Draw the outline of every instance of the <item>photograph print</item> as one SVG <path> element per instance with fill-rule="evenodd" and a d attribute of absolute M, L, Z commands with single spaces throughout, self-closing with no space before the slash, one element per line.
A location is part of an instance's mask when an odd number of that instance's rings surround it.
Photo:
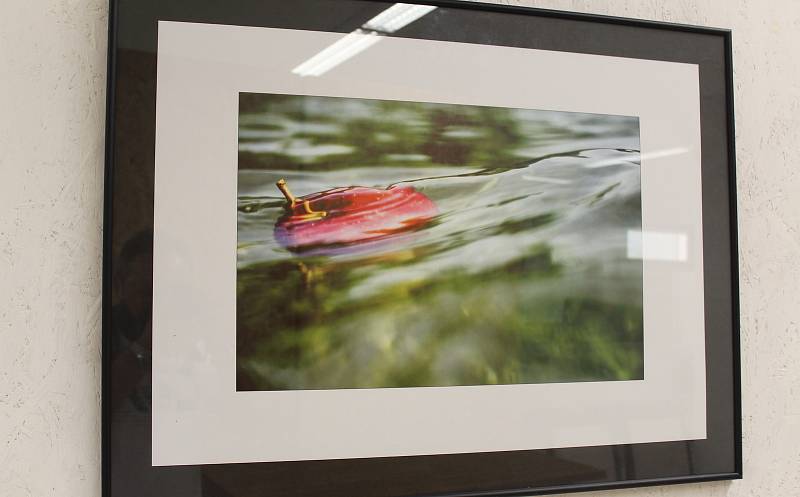
<path fill-rule="evenodd" d="M 253 391 L 458 386 L 640 380 L 644 378 L 642 259 L 629 247 L 642 228 L 639 121 L 638 117 L 435 103 L 258 93 L 239 93 L 236 322 L 236 374 L 238 391 Z"/>

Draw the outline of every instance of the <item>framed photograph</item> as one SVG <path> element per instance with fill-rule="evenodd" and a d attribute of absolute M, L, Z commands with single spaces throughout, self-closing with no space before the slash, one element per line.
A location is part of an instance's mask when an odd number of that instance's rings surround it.
<path fill-rule="evenodd" d="M 236 1 L 112 0 L 109 50 L 103 322 L 103 496 L 305 497 L 506 496 L 741 478 L 736 208 L 731 37 L 727 30 L 475 3 L 438 1 L 411 4 L 364 0 Z"/>

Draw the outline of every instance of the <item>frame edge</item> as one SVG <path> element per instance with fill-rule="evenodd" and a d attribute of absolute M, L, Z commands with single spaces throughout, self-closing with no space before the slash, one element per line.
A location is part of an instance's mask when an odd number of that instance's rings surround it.
<path fill-rule="evenodd" d="M 101 473 L 100 478 L 101 496 L 111 497 L 110 473 L 111 469 L 110 439 L 111 387 L 110 377 L 111 357 L 111 337 L 110 333 L 111 321 L 112 259 L 113 182 L 115 101 L 117 30 L 117 0 L 108 0 L 108 37 L 106 79 L 106 105 L 105 128 L 103 216 L 102 232 L 101 333 L 101 407 L 100 411 L 101 423 Z"/>
<path fill-rule="evenodd" d="M 502 4 L 456 0 L 413 0 L 414 3 L 473 11 L 486 11 L 580 21 L 722 36 L 724 44 L 728 155 L 732 310 L 733 328 L 732 332 L 734 417 L 734 472 L 606 483 L 592 483 L 560 486 L 461 493 L 434 494 L 429 497 L 505 497 L 554 494 L 559 493 L 618 489 L 741 479 L 743 475 L 742 448 L 742 425 L 739 268 L 736 159 L 735 148 L 735 123 L 732 30 L 727 28 L 707 27 L 643 19 Z M 113 269 L 112 264 L 112 245 L 115 118 L 116 55 L 119 0 L 109 0 L 106 93 L 102 254 L 101 376 L 101 496 L 111 497 L 110 419 L 111 405 L 110 359 L 111 299 Z M 377 0 L 358 0 L 367 3 Z"/>
<path fill-rule="evenodd" d="M 735 86 L 733 82 L 733 48 L 732 31 L 723 32 L 725 46 L 727 126 L 728 144 L 729 197 L 731 268 L 732 336 L 734 416 L 733 424 L 734 432 L 734 479 L 743 479 L 742 415 L 741 368 L 741 327 L 739 273 L 737 163 L 735 141 Z"/>
<path fill-rule="evenodd" d="M 644 19 L 640 18 L 629 18 L 604 14 L 588 13 L 538 7 L 531 7 L 501 3 L 489 3 L 484 1 L 460 0 L 412 0 L 412 3 L 447 8 L 453 8 L 466 10 L 487 11 L 512 14 L 533 15 L 543 17 L 582 21 L 647 28 L 715 35 L 724 35 L 732 33 L 730 28 L 713 27 Z M 364 2 L 378 2 L 391 3 L 387 0 L 357 0 Z"/>

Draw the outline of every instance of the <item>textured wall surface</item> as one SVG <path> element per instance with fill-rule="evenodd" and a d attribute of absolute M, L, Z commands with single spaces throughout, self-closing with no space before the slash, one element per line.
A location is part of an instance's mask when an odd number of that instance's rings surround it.
<path fill-rule="evenodd" d="M 102 0 L 1 0 L 0 5 L 0 497 L 35 496 L 88 497 L 99 495 L 100 274 L 105 96 L 105 64 L 107 8 Z"/>
<path fill-rule="evenodd" d="M 102 0 L 0 1 L 0 258 L 0 496 L 99 497 L 100 260 L 102 204 L 102 168 L 107 8 Z M 741 271 L 745 480 L 729 483 L 698 484 L 585 494 L 603 496 L 800 496 L 800 318 L 800 146 L 800 70 L 795 51 L 800 45 L 800 3 L 795 0 L 576 0 L 546 1 L 510 1 L 504 3 L 732 28 L 734 32 Z"/>

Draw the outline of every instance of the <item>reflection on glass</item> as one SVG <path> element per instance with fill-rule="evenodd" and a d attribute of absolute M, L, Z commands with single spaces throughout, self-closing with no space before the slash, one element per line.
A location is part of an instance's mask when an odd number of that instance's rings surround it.
<path fill-rule="evenodd" d="M 683 262 L 688 259 L 688 236 L 684 233 L 676 233 L 645 231 L 628 231 L 627 254 L 629 258 L 657 261 L 672 261 Z"/>
<path fill-rule="evenodd" d="M 437 8 L 433 6 L 396 3 L 362 25 L 362 27 L 349 33 L 293 69 L 292 73 L 302 76 L 321 76 L 336 66 L 362 52 L 379 41 L 381 36 L 393 33 L 433 11 Z"/>

